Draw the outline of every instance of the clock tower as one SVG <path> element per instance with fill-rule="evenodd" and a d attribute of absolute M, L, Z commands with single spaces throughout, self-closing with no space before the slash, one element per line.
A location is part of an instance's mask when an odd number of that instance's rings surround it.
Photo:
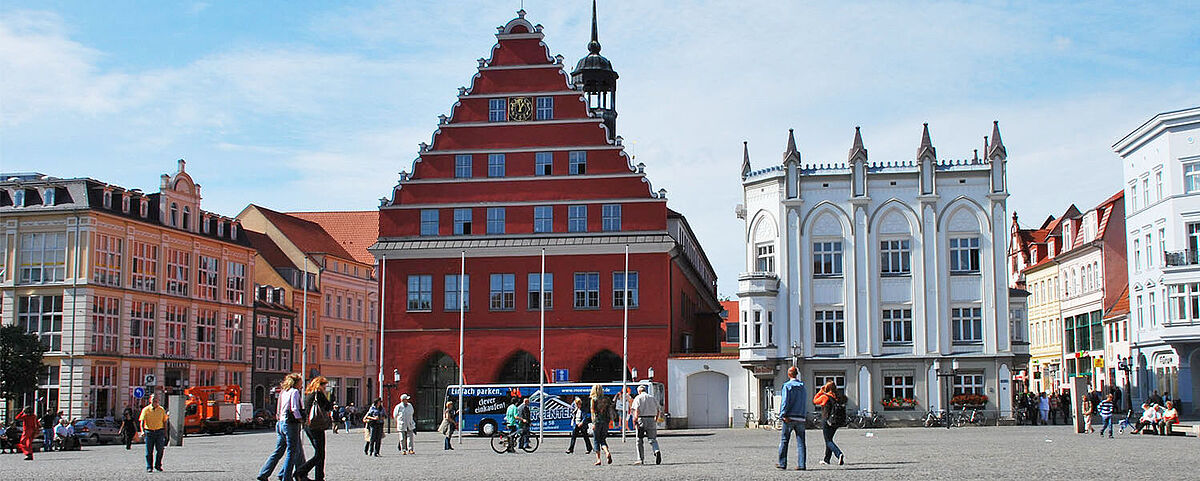
<path fill-rule="evenodd" d="M 611 62 L 600 54 L 601 46 L 598 40 L 598 34 L 596 12 L 596 2 L 593 0 L 591 40 L 588 44 L 589 54 L 580 60 L 571 75 L 571 79 L 576 89 L 582 90 L 585 94 L 588 102 L 588 106 L 593 115 L 603 118 L 608 130 L 608 138 L 615 138 L 615 123 L 617 115 L 615 105 L 617 73 L 613 68 Z"/>

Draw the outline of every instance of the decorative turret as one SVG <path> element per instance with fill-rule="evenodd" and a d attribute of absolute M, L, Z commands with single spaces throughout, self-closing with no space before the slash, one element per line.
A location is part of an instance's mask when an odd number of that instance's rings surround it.
<path fill-rule="evenodd" d="M 793 129 L 789 129 L 789 134 L 783 162 L 786 174 L 786 198 L 793 199 L 798 197 L 799 177 L 799 165 L 801 157 L 795 142 Z"/>
<path fill-rule="evenodd" d="M 748 177 L 751 171 L 751 167 L 750 160 L 748 152 L 748 142 L 744 141 L 743 144 L 744 149 L 743 156 L 743 160 L 741 168 L 741 177 L 743 181 Z"/>
<path fill-rule="evenodd" d="M 570 75 L 575 88 L 584 92 L 587 98 L 589 107 L 593 114 L 602 117 L 608 128 L 609 139 L 615 138 L 615 122 L 617 115 L 615 108 L 616 82 L 619 76 L 613 69 L 611 62 L 600 54 L 601 48 L 598 37 L 596 1 L 593 0 L 592 23 L 591 39 L 588 45 L 589 54 L 580 60 Z"/>
<path fill-rule="evenodd" d="M 919 186 L 921 195 L 934 195 L 934 178 L 936 165 L 936 150 L 932 144 L 928 127 L 928 123 L 924 123 L 921 141 L 917 156 L 920 173 L 920 181 Z"/>
<path fill-rule="evenodd" d="M 866 196 L 866 175 L 868 155 L 867 151 L 864 146 L 861 135 L 860 127 L 856 126 L 853 142 L 848 155 L 848 162 L 852 170 L 853 188 L 853 197 L 862 197 Z"/>
<path fill-rule="evenodd" d="M 994 121 L 990 142 L 985 151 L 986 158 L 991 162 L 991 182 L 992 192 L 999 193 L 1006 191 L 1005 180 L 1005 173 L 1007 153 L 1002 141 L 998 125 L 998 121 Z"/>

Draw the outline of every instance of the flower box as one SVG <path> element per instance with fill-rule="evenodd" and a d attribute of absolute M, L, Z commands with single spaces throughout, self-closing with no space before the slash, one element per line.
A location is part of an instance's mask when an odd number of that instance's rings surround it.
<path fill-rule="evenodd" d="M 988 396 L 981 394 L 960 394 L 952 397 L 951 400 L 951 405 L 957 406 L 978 407 L 984 407 L 988 402 Z"/>
<path fill-rule="evenodd" d="M 915 410 L 918 404 L 917 399 L 907 398 L 886 398 L 881 400 L 884 410 Z"/>

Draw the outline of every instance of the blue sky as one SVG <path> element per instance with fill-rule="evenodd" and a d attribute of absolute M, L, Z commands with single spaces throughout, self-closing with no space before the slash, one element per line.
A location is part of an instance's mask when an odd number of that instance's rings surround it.
<path fill-rule="evenodd" d="M 668 188 L 671 207 L 688 215 L 721 279 L 720 293 L 732 296 L 742 264 L 741 223 L 732 213 L 741 196 L 738 174 L 743 139 L 749 142 L 753 165 L 758 169 L 780 161 L 788 128 L 794 128 L 804 161 L 843 162 L 857 124 L 874 161 L 914 158 L 922 122 L 928 122 L 940 158 L 968 158 L 999 119 L 1009 155 L 1010 205 L 1029 226 L 1073 203 L 1091 207 L 1120 188 L 1120 167 L 1109 145 L 1155 113 L 1200 105 L 1200 2 L 627 2 L 600 1 L 600 33 L 604 51 L 619 72 L 620 131 L 657 188 Z M 233 216 L 250 201 L 280 210 L 373 209 L 412 162 L 419 142 L 428 142 L 437 121 L 494 43 L 495 28 L 511 18 L 521 2 L 32 2 L 7 0 L 0 4 L 0 171 L 37 171 L 61 177 L 88 176 L 127 187 L 151 190 L 181 156 L 204 189 L 204 208 Z M 544 25 L 547 45 L 572 63 L 586 52 L 590 4 L 587 0 L 526 0 L 529 20 Z"/>

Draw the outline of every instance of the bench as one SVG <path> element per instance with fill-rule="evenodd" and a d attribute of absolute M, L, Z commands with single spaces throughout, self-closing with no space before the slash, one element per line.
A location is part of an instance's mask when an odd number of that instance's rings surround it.
<path fill-rule="evenodd" d="M 1192 424 L 1175 424 L 1171 426 L 1171 434 L 1178 434 L 1187 436 L 1187 435 L 1200 437 L 1200 424 L 1190 425 Z"/>

